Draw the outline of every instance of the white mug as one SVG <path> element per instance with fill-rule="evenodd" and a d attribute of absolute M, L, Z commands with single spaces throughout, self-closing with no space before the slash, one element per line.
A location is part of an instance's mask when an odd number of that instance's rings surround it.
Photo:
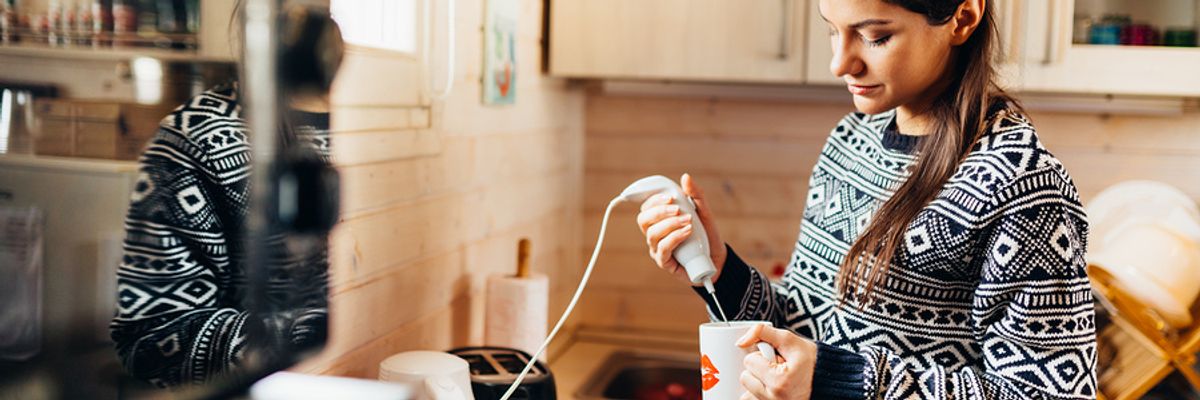
<path fill-rule="evenodd" d="M 432 351 L 410 351 L 391 356 L 380 363 L 379 374 L 379 381 L 398 383 L 408 387 L 414 392 L 414 399 L 421 400 L 474 400 L 470 380 L 469 365 L 467 361 L 449 353 Z"/>
<path fill-rule="evenodd" d="M 699 328 L 701 359 L 701 380 L 704 399 L 713 400 L 738 399 L 746 391 L 738 380 L 744 369 L 744 358 L 754 350 L 738 347 L 735 342 L 755 325 L 773 326 L 769 321 L 731 321 L 727 322 L 713 322 L 701 324 Z M 770 361 L 775 361 L 775 350 L 766 342 L 759 342 L 756 348 Z"/>

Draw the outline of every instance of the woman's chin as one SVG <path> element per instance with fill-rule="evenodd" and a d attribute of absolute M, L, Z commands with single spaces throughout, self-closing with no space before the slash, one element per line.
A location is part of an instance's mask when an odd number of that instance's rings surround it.
<path fill-rule="evenodd" d="M 883 113 L 892 109 L 893 107 L 889 104 L 878 100 L 857 95 L 853 95 L 853 102 L 857 111 L 870 115 Z"/>

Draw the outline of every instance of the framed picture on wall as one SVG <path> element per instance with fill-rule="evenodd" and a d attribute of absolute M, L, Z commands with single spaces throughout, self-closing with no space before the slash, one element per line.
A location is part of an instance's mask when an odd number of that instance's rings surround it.
<path fill-rule="evenodd" d="M 484 104 L 511 104 L 515 103 L 516 87 L 516 41 L 518 13 L 518 4 L 516 0 L 487 0 L 484 39 L 483 100 Z"/>

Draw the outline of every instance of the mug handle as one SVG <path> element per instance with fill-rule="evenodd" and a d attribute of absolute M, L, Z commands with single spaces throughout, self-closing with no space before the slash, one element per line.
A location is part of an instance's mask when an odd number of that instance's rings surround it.
<path fill-rule="evenodd" d="M 424 385 L 427 392 L 432 400 L 467 400 L 469 399 L 463 392 L 462 388 L 457 385 L 452 379 L 445 377 L 434 377 L 425 380 Z"/>
<path fill-rule="evenodd" d="M 761 341 L 755 344 L 759 351 L 770 363 L 774 363 L 776 358 L 776 351 L 771 345 L 766 342 L 761 342 Z"/>

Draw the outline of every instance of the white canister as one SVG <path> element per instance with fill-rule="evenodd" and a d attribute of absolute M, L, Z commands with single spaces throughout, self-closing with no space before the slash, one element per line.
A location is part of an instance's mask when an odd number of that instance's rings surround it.
<path fill-rule="evenodd" d="M 449 353 L 433 351 L 410 351 L 390 356 L 379 364 L 379 381 L 402 383 L 414 389 L 414 400 L 473 400 L 470 378 L 469 365 L 467 361 Z"/>

